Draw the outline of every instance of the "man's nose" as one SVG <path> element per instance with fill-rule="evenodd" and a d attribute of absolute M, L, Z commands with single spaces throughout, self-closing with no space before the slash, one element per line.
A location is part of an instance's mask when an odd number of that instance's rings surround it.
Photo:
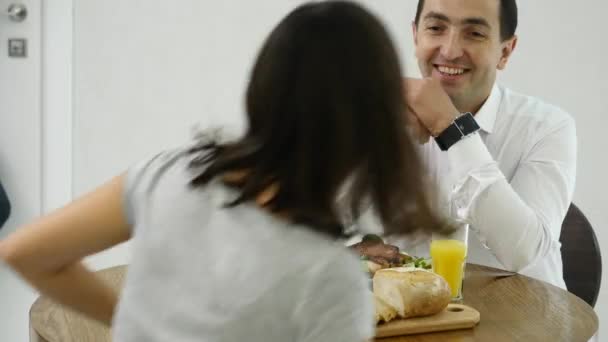
<path fill-rule="evenodd" d="M 463 47 L 459 36 L 456 32 L 452 32 L 447 35 L 442 43 L 440 51 L 443 58 L 447 60 L 455 60 L 463 55 Z"/>

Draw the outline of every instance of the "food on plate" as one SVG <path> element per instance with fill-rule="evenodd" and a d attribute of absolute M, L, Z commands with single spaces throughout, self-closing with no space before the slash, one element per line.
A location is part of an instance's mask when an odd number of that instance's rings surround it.
<path fill-rule="evenodd" d="M 432 315 L 440 312 L 447 307 L 451 299 L 450 287 L 444 278 L 428 270 L 431 266 L 430 262 L 423 258 L 417 258 L 400 251 L 397 246 L 387 244 L 377 235 L 369 234 L 364 236 L 360 242 L 349 246 L 360 255 L 364 268 L 372 277 L 372 284 L 375 307 L 375 317 L 376 323 L 387 322 L 398 319 Z"/>
<path fill-rule="evenodd" d="M 432 315 L 442 311 L 449 303 L 451 299 L 451 293 L 450 288 L 444 278 L 430 271 L 418 268 L 408 267 L 401 267 L 377 270 L 373 278 L 373 291 L 376 308 L 376 323 L 388 322 L 396 318 L 407 318 Z"/>
<path fill-rule="evenodd" d="M 397 246 L 384 243 L 381 237 L 373 234 L 367 234 L 362 238 L 361 242 L 348 246 L 356 251 L 360 256 L 365 270 L 372 276 L 379 270 L 394 267 L 398 267 L 409 266 L 429 269 L 431 266 L 429 262 L 423 258 L 417 258 L 400 251 Z"/>

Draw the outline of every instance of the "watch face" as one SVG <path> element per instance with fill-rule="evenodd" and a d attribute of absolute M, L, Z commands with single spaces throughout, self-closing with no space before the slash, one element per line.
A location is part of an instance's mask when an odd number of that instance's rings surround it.
<path fill-rule="evenodd" d="M 473 114 L 469 112 L 468 112 L 461 115 L 463 116 L 458 117 L 455 121 L 460 129 L 463 133 L 465 135 L 467 135 L 473 133 L 479 129 L 480 128 L 475 119 L 474 118 Z"/>

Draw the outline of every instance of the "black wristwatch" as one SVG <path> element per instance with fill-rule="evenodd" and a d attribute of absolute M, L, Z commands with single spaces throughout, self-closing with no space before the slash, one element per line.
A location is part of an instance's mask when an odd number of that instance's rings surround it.
<path fill-rule="evenodd" d="M 480 128 L 473 116 L 473 114 L 469 112 L 462 114 L 454 120 L 450 126 L 449 126 L 434 139 L 442 151 L 446 151 L 453 145 L 465 137 L 478 131 Z"/>

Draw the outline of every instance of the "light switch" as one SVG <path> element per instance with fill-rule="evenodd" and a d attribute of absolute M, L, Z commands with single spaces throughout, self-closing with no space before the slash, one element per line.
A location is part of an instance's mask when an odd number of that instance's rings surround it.
<path fill-rule="evenodd" d="M 8 40 L 8 53 L 9 57 L 13 57 L 22 58 L 27 57 L 27 40 L 25 39 L 14 39 L 12 38 Z"/>

